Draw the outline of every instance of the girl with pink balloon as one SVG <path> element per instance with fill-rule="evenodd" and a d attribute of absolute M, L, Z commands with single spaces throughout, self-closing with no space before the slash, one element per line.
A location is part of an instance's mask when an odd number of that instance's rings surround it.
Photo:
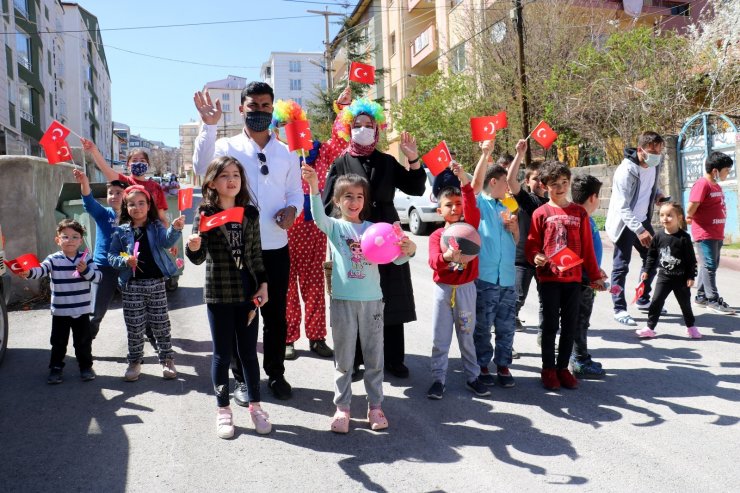
<path fill-rule="evenodd" d="M 371 429 L 376 431 L 388 428 L 388 421 L 381 408 L 383 397 L 382 386 L 384 375 L 383 332 L 383 304 L 378 262 L 404 263 L 415 254 L 416 246 L 408 237 L 399 238 L 391 225 L 374 224 L 365 220 L 369 204 L 369 182 L 357 174 L 346 174 L 335 180 L 333 202 L 342 214 L 340 219 L 331 218 L 326 215 L 319 191 L 318 177 L 315 169 L 305 163 L 302 167 L 302 177 L 309 184 L 311 212 L 318 228 L 325 233 L 331 246 L 333 262 L 330 309 L 330 322 L 335 348 L 335 390 L 334 403 L 337 409 L 330 423 L 331 432 L 348 433 L 350 421 L 351 385 L 357 339 L 361 342 L 365 363 L 364 381 L 369 406 L 367 418 Z"/>

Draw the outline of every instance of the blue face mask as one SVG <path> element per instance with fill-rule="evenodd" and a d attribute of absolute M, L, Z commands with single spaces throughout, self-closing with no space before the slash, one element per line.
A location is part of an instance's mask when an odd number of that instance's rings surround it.
<path fill-rule="evenodd" d="M 135 176 L 141 176 L 145 175 L 148 170 L 149 164 L 146 162 L 140 161 L 130 162 L 131 173 Z"/>

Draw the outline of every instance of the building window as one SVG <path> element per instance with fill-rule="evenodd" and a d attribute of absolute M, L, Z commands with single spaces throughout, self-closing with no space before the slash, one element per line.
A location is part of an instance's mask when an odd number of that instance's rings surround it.
<path fill-rule="evenodd" d="M 395 103 L 394 104 L 398 102 L 398 86 L 394 84 L 391 88 L 391 92 L 390 95 L 391 99 L 391 103 Z"/>
<path fill-rule="evenodd" d="M 419 35 L 414 41 L 413 47 L 415 55 L 418 54 L 425 48 L 429 45 L 430 39 L 431 29 L 427 29 Z"/>
<path fill-rule="evenodd" d="M 229 101 L 230 99 L 230 94 L 228 93 L 223 93 L 222 96 L 222 101 Z"/>
<path fill-rule="evenodd" d="M 466 59 L 465 44 L 463 43 L 452 49 L 452 59 L 451 64 L 453 73 L 458 73 L 466 69 Z"/>
<path fill-rule="evenodd" d="M 289 72 L 301 72 L 301 62 L 299 61 L 289 61 Z"/>
<path fill-rule="evenodd" d="M 20 64 L 30 71 L 32 71 L 32 60 L 31 41 L 29 36 L 21 31 L 16 31 L 16 58 L 19 64 Z"/>
<path fill-rule="evenodd" d="M 396 33 L 392 32 L 389 37 L 389 43 L 390 47 L 389 48 L 390 54 L 391 56 L 395 55 L 396 51 Z"/>
<path fill-rule="evenodd" d="M 301 79 L 290 79 L 290 90 L 300 91 L 301 89 Z"/>
<path fill-rule="evenodd" d="M 685 2 L 677 4 L 671 3 L 666 2 L 665 6 L 670 8 L 670 15 L 690 16 L 690 4 Z"/>
<path fill-rule="evenodd" d="M 302 106 L 302 98 L 298 97 L 299 98 L 294 98 L 294 101 L 300 106 Z"/>
<path fill-rule="evenodd" d="M 14 0 L 14 5 L 15 9 L 19 11 L 23 16 L 27 18 L 28 16 L 28 1 L 26 0 Z"/>
<path fill-rule="evenodd" d="M 227 103 L 222 105 L 222 111 L 225 112 L 230 112 L 230 104 Z"/>
<path fill-rule="evenodd" d="M 22 119 L 30 123 L 34 123 L 33 110 L 33 103 L 31 91 L 31 88 L 25 85 L 21 85 L 19 88 L 20 115 Z"/>

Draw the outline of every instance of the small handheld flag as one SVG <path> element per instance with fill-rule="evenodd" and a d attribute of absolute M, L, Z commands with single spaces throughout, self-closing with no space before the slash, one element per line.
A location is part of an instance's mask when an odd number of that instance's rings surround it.
<path fill-rule="evenodd" d="M 445 141 L 443 140 L 435 147 L 424 155 L 422 157 L 423 162 L 429 169 L 434 176 L 436 176 L 449 166 L 452 160 L 449 150 Z"/>
<path fill-rule="evenodd" d="M 182 188 L 178 190 L 178 208 L 181 212 L 191 208 L 193 203 L 193 187 L 187 188 Z"/>
<path fill-rule="evenodd" d="M 558 135 L 543 119 L 535 128 L 530 135 L 541 145 L 546 149 L 549 149 L 558 137 Z"/>
<path fill-rule="evenodd" d="M 563 272 L 581 264 L 584 262 L 576 253 L 567 247 L 565 247 L 550 256 L 550 260 L 557 268 L 561 272 Z"/>
<path fill-rule="evenodd" d="M 313 146 L 312 136 L 309 121 L 305 120 L 290 122 L 285 127 L 285 133 L 290 151 L 294 151 L 300 149 L 307 150 L 311 150 Z"/>
<path fill-rule="evenodd" d="M 352 62 L 350 66 L 349 79 L 350 80 L 358 83 L 371 85 L 375 83 L 375 68 L 374 66 L 358 62 Z"/>
<path fill-rule="evenodd" d="M 209 216 L 204 216 L 200 219 L 199 228 L 199 232 L 206 232 L 216 227 L 232 222 L 241 223 L 243 219 L 244 211 L 244 207 L 234 207 Z"/>

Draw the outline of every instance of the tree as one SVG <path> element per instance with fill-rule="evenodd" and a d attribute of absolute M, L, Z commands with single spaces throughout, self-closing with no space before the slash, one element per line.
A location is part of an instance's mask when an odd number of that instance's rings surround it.
<path fill-rule="evenodd" d="M 471 141 L 469 119 L 477 113 L 476 100 L 469 96 L 475 93 L 474 78 L 460 74 L 444 75 L 437 72 L 431 75 L 416 78 L 416 83 L 404 99 L 392 105 L 391 110 L 395 129 L 409 132 L 415 136 L 421 155 L 433 148 L 442 140 L 446 141 L 449 148 L 457 151 L 457 160 L 472 170 L 478 155 L 478 146 Z"/>

